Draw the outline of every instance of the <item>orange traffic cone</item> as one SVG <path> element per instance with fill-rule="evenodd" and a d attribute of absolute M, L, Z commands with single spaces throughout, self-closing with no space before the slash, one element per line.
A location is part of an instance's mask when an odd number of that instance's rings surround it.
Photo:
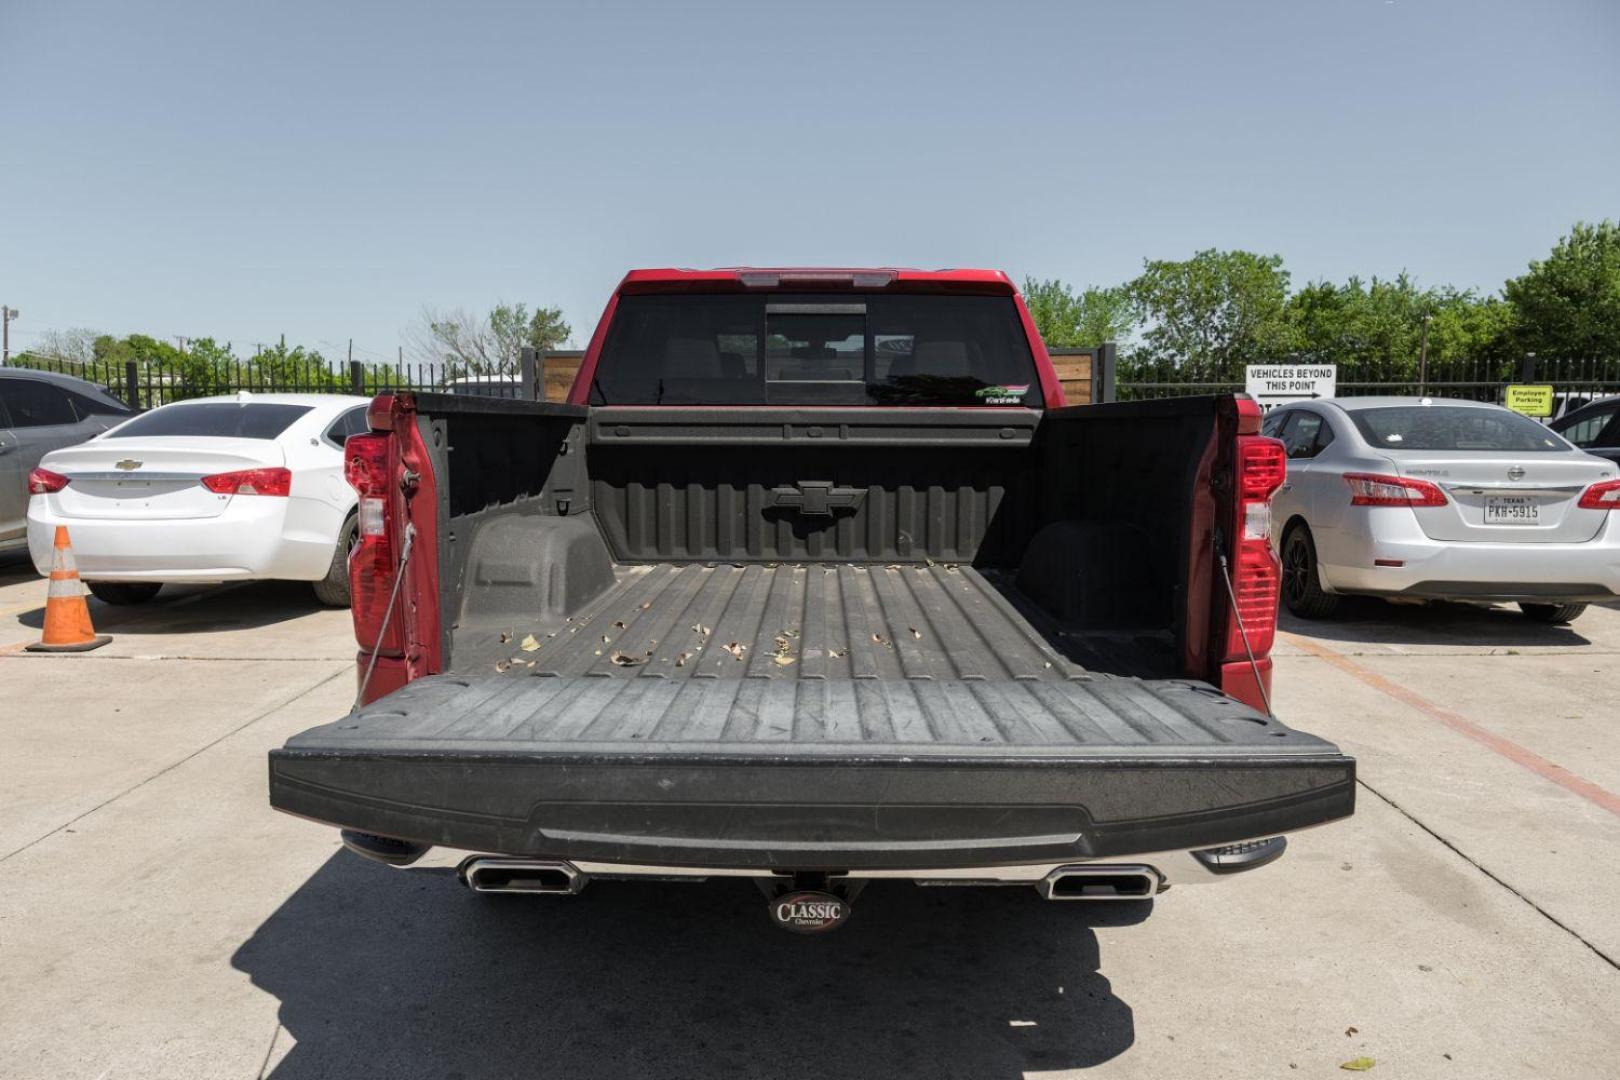
<path fill-rule="evenodd" d="M 113 640 L 107 635 L 97 635 L 94 631 L 85 597 L 85 589 L 81 582 L 70 546 L 68 528 L 59 524 L 55 530 L 53 564 L 50 572 L 42 641 L 26 647 L 30 652 L 86 652 L 100 647 Z"/>

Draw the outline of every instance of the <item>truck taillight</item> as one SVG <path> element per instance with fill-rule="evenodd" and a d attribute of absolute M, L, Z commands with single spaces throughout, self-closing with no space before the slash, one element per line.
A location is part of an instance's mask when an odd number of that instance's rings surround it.
<path fill-rule="evenodd" d="M 1578 503 L 1579 508 L 1605 510 L 1620 510 L 1620 479 L 1594 483 L 1583 493 Z"/>
<path fill-rule="evenodd" d="M 1229 662 L 1247 660 L 1250 650 L 1257 659 L 1268 655 L 1274 643 L 1279 597 L 1280 566 L 1270 541 L 1271 509 L 1269 501 L 1286 476 L 1286 455 L 1281 442 L 1259 435 L 1239 435 L 1238 441 L 1235 519 L 1233 523 L 1232 583 L 1236 601 L 1235 610 L 1229 614 L 1225 645 L 1225 659 Z"/>
<path fill-rule="evenodd" d="M 1345 473 L 1344 478 L 1351 491 L 1351 506 L 1395 506 L 1434 507 L 1446 505 L 1448 500 L 1444 492 L 1432 482 L 1383 474 Z"/>
<path fill-rule="evenodd" d="M 357 642 L 364 648 L 378 647 L 381 653 L 396 655 L 403 654 L 402 618 L 388 619 L 387 633 L 383 632 L 395 569 L 389 500 L 390 450 L 392 435 L 373 433 L 350 436 L 345 443 L 345 478 L 358 494 L 358 540 L 349 557 L 352 615 Z"/>
<path fill-rule="evenodd" d="M 291 471 L 281 467 L 235 471 L 201 477 L 202 486 L 213 492 L 223 494 L 252 495 L 286 497 L 290 495 Z"/>
<path fill-rule="evenodd" d="M 43 468 L 33 468 L 29 474 L 27 480 L 27 489 L 30 494 L 48 494 L 60 491 L 70 483 L 70 478 Z"/>
<path fill-rule="evenodd" d="M 382 431 L 384 432 L 393 430 L 393 413 L 397 397 L 391 393 L 384 393 L 374 397 L 367 409 L 367 426 L 374 432 Z"/>
<path fill-rule="evenodd" d="M 361 497 L 384 497 L 387 491 L 389 467 L 389 434 L 368 433 L 350 436 L 345 443 L 345 479 Z"/>

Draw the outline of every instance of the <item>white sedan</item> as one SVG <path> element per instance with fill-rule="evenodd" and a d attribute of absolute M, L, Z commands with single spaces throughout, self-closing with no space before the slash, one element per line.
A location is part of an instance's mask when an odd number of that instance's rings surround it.
<path fill-rule="evenodd" d="M 282 579 L 311 581 L 320 601 L 342 607 L 350 602 L 346 557 L 354 538 L 357 495 L 344 480 L 342 447 L 348 435 L 366 430 L 367 398 L 321 394 L 242 394 L 172 403 L 132 418 L 82 444 L 48 453 L 29 477 L 28 543 L 36 570 L 49 573 L 56 526 L 67 525 L 78 569 L 93 595 L 111 604 L 139 603 L 153 598 L 164 583 Z"/>
<path fill-rule="evenodd" d="M 1516 603 L 1530 619 L 1561 624 L 1578 616 L 1589 602 L 1620 600 L 1620 467 L 1582 452 L 1548 428 L 1497 405 L 1438 399 L 1364 397 L 1289 404 L 1268 414 L 1261 431 L 1284 441 L 1288 473 L 1272 504 L 1273 537 L 1282 559 L 1282 599 L 1294 615 L 1312 619 L 1329 615 L 1342 594 L 1364 594 L 1394 599 Z"/>

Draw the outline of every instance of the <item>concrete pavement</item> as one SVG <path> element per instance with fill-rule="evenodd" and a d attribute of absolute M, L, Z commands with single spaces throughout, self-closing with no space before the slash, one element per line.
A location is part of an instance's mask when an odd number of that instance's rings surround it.
<path fill-rule="evenodd" d="M 826 938 L 794 938 L 769 926 L 759 896 L 745 883 L 676 886 L 596 884 L 580 898 L 473 898 L 442 873 L 401 873 L 349 857 L 328 830 L 266 808 L 264 753 L 294 732 L 343 712 L 353 688 L 347 613 L 319 610 L 298 585 L 183 590 L 144 609 L 91 608 L 113 646 L 78 658 L 6 654 L 37 634 L 38 579 L 0 556 L 0 1078 L 120 1077 L 893 1076 L 1333 1077 L 1355 1056 L 1375 1058 L 1374 1077 L 1603 1077 L 1620 1061 L 1619 816 L 1388 690 L 1404 690 L 1610 792 L 1618 791 L 1620 610 L 1596 609 L 1568 630 L 1532 626 L 1506 611 L 1354 608 L 1338 622 L 1289 625 L 1278 648 L 1278 710 L 1289 722 L 1335 740 L 1360 758 L 1365 787 L 1355 819 L 1299 836 L 1281 863 L 1215 887 L 1177 889 L 1143 910 L 1041 903 L 1030 891 L 872 886 L 847 927 Z"/>

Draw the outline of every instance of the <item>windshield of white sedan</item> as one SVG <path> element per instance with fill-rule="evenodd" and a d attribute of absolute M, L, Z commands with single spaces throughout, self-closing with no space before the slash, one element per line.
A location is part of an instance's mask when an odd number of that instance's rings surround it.
<path fill-rule="evenodd" d="M 1493 409 L 1435 406 L 1400 406 L 1350 410 L 1349 414 L 1365 439 L 1374 446 L 1390 450 L 1539 452 L 1570 450 L 1569 445 L 1542 425 L 1516 413 Z"/>
<path fill-rule="evenodd" d="M 277 437 L 301 417 L 311 411 L 311 406 L 270 403 L 209 402 L 166 406 L 138 416 L 107 434 L 104 438 L 187 436 L 272 440 Z"/>
<path fill-rule="evenodd" d="M 1041 398 L 1030 347 L 1012 297 L 853 293 L 772 295 L 632 295 L 619 301 L 591 391 L 594 403 L 628 405 L 685 404 L 751 405 L 1040 406 Z"/>

